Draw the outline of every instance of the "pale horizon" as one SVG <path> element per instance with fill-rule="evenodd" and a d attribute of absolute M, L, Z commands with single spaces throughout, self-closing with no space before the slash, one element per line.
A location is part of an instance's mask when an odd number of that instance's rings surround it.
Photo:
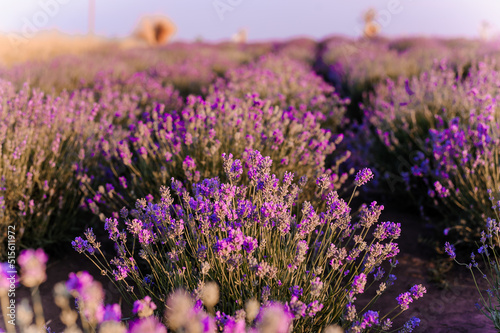
<path fill-rule="evenodd" d="M 121 38 L 130 35 L 138 23 L 141 16 L 154 14 L 165 15 L 177 25 L 177 32 L 173 40 L 191 41 L 199 38 L 214 42 L 230 39 L 233 34 L 243 28 L 247 29 L 249 41 L 278 40 L 300 37 L 319 39 L 333 35 L 343 35 L 347 37 L 359 37 L 363 24 L 361 17 L 363 11 L 371 7 L 377 10 L 382 28 L 381 35 L 389 37 L 406 37 L 413 36 L 436 37 L 457 37 L 476 38 L 480 37 L 481 25 L 485 22 L 489 23 L 487 34 L 491 37 L 500 35 L 498 17 L 500 10 L 500 1 L 490 0 L 480 0 L 474 3 L 466 0 L 442 0 L 438 2 L 430 0 L 378 0 L 374 1 L 362 0 L 352 3 L 333 3 L 328 0 L 314 0 L 309 2 L 294 0 L 275 0 L 271 2 L 263 0 L 216 0 L 201 1 L 187 0 L 181 2 L 174 0 L 149 0 L 138 3 L 134 0 L 125 0 L 120 2 L 118 8 L 115 0 L 96 0 L 95 35 L 109 38 Z M 16 3 L 8 3 L 4 0 L 0 5 L 0 32 L 22 36 L 37 32 L 54 29 L 66 34 L 86 35 L 89 30 L 88 16 L 89 0 L 27 0 Z"/>

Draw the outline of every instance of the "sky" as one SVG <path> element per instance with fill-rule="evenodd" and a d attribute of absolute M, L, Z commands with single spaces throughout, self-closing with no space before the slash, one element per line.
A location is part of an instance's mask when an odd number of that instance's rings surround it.
<path fill-rule="evenodd" d="M 193 40 L 199 38 L 210 41 L 218 41 L 228 39 L 241 28 L 247 29 L 249 40 L 284 39 L 299 36 L 304 36 L 318 39 L 335 34 L 358 37 L 363 26 L 362 12 L 371 7 L 377 10 L 379 14 L 378 20 L 382 27 L 382 34 L 388 36 L 407 36 L 412 35 L 462 37 L 479 37 L 481 23 L 485 21 L 492 25 L 491 34 L 500 34 L 500 0 L 96 0 L 95 33 L 99 35 L 109 37 L 124 37 L 130 34 L 138 23 L 141 15 L 162 14 L 170 18 L 177 26 L 176 40 Z M 88 16 L 89 0 L 0 0 L 0 32 L 26 36 L 42 30 L 55 29 L 72 34 L 85 34 L 89 31 Z"/>

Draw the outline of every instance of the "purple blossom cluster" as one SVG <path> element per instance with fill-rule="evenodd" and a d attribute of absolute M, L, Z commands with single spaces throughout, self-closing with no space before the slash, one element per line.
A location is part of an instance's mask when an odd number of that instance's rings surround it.
<path fill-rule="evenodd" d="M 364 168 L 357 173 L 355 179 L 355 185 L 358 186 L 362 186 L 369 182 L 372 178 L 373 180 L 373 172 L 368 168 Z"/>
<path fill-rule="evenodd" d="M 140 300 L 136 300 L 133 305 L 133 313 L 138 315 L 140 317 L 147 317 L 152 316 L 157 307 L 155 303 L 154 303 L 148 295 L 144 299 Z"/>
<path fill-rule="evenodd" d="M 396 299 L 402 311 L 408 310 L 409 306 L 409 304 L 418 299 L 422 297 L 426 293 L 426 289 L 424 286 L 420 285 L 414 285 L 410 290 L 410 291 L 403 293 L 400 294 Z"/>
<path fill-rule="evenodd" d="M 149 295 L 150 299 L 136 301 L 136 308 L 153 309 L 143 305 L 158 295 L 167 294 L 181 287 L 191 291 L 196 303 L 203 300 L 203 282 L 206 277 L 213 278 L 222 290 L 228 291 L 215 307 L 220 313 L 215 322 L 236 327 L 245 323 L 238 323 L 238 311 L 243 311 L 241 300 L 242 293 L 255 296 L 263 307 L 271 301 L 281 301 L 294 320 L 294 328 L 303 325 L 308 317 L 320 322 L 325 314 L 334 311 L 339 321 L 345 307 L 355 301 L 355 295 L 364 293 L 374 271 L 386 287 L 390 286 L 392 274 L 385 276 L 380 266 L 397 255 L 399 248 L 393 241 L 400 236 L 400 223 L 378 221 L 383 207 L 374 202 L 363 206 L 354 224 L 348 205 L 329 184 L 325 188 L 325 199 L 316 206 L 310 201 L 297 201 L 305 185 L 300 181 L 293 183 L 293 174 L 286 171 L 281 179 L 272 173 L 274 161 L 268 156 L 264 157 L 259 151 L 247 149 L 238 160 L 232 154 L 222 154 L 222 168 L 226 174 L 220 177 L 205 179 L 187 188 L 172 177 L 169 187 L 161 187 L 161 201 L 138 199 L 134 209 L 121 209 L 122 223 L 115 217 L 105 219 L 105 227 L 117 250 L 117 256 L 110 261 L 114 268 L 100 267 L 108 276 L 120 284 L 134 281 L 139 294 Z M 358 322 L 364 328 L 381 325 L 375 312 L 357 313 L 352 306 L 350 323 Z M 95 237 L 89 230 L 83 238 L 75 239 L 75 249 L 93 257 L 97 252 L 86 250 Z M 168 272 L 153 284 L 145 282 L 142 276 L 150 276 L 156 271 Z M 373 228 L 374 241 L 368 244 L 363 238 Z M 413 297 L 421 297 L 422 290 L 411 290 Z M 336 281 L 337 293 L 331 290 L 332 281 Z M 159 311 L 163 310 L 164 304 L 156 302 Z M 135 251 L 130 248 L 131 241 L 137 245 Z M 248 179 L 247 183 L 239 184 L 240 178 Z M 338 293 L 345 294 L 344 299 L 335 297 Z"/>

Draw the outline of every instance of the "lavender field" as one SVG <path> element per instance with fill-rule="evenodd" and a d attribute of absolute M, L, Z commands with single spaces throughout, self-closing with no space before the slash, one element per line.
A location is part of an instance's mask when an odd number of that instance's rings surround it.
<path fill-rule="evenodd" d="M 332 37 L 320 40 L 300 39 L 255 43 L 172 42 L 164 46 L 121 48 L 105 44 L 85 53 L 25 61 L 0 68 L 0 263 L 1 332 L 277 332 L 500 332 L 500 266 L 499 262 L 500 200 L 500 43 L 467 39 L 411 38 L 359 38 Z"/>

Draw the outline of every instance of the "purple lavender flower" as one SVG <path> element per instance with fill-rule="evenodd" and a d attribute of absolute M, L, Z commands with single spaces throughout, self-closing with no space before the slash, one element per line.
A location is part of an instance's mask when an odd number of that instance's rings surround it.
<path fill-rule="evenodd" d="M 306 240 L 301 240 L 297 243 L 296 254 L 293 263 L 289 265 L 289 270 L 293 270 L 297 268 L 306 259 L 306 255 L 309 248 L 309 247 Z"/>
<path fill-rule="evenodd" d="M 307 306 L 306 304 L 299 300 L 298 296 L 292 296 L 290 301 L 287 306 L 287 307 L 292 315 L 293 314 L 296 319 L 298 319 L 302 318 L 306 316 Z"/>
<path fill-rule="evenodd" d="M 312 280 L 311 281 L 311 289 L 310 293 L 312 297 L 319 297 L 321 294 L 324 285 L 320 278 L 321 277 L 317 277 Z"/>
<path fill-rule="evenodd" d="M 410 290 L 410 292 L 412 296 L 415 300 L 421 298 L 427 291 L 425 287 L 423 285 L 419 284 L 418 285 L 414 285 Z"/>
<path fill-rule="evenodd" d="M 258 315 L 255 321 L 257 329 L 261 329 L 265 327 L 269 332 L 284 333 L 288 333 L 293 320 L 293 316 L 290 312 L 286 307 L 279 303 L 273 302 L 271 304 L 261 307 Z"/>
<path fill-rule="evenodd" d="M 109 192 L 107 193 L 114 191 L 114 186 L 112 184 L 108 183 L 106 183 L 105 186 L 106 192 Z"/>
<path fill-rule="evenodd" d="M 356 317 L 356 310 L 355 305 L 350 302 L 346 304 L 346 320 L 350 321 L 354 321 Z"/>
<path fill-rule="evenodd" d="M 362 186 L 369 182 L 373 177 L 374 176 L 370 168 L 365 168 L 357 172 L 355 179 L 355 185 L 358 186 Z"/>
<path fill-rule="evenodd" d="M 148 295 L 144 299 L 140 300 L 136 300 L 133 305 L 133 313 L 138 315 L 140 317 L 147 317 L 152 316 L 157 307 L 155 303 L 154 303 Z"/>
<path fill-rule="evenodd" d="M 453 259 L 457 258 L 456 257 L 455 251 L 455 247 L 448 242 L 446 242 L 445 245 L 445 252 Z"/>
<path fill-rule="evenodd" d="M 155 235 L 151 230 L 147 229 L 141 229 L 138 235 L 139 243 L 143 245 L 148 245 L 155 241 Z"/>
<path fill-rule="evenodd" d="M 88 241 L 80 237 L 76 237 L 74 241 L 71 242 L 73 248 L 79 253 L 83 253 L 88 249 L 89 245 Z"/>
<path fill-rule="evenodd" d="M 363 314 L 362 320 L 360 326 L 361 329 L 365 329 L 379 324 L 379 313 L 375 311 L 369 310 Z"/>
<path fill-rule="evenodd" d="M 110 239 L 116 242 L 118 238 L 119 234 L 118 225 L 118 220 L 115 218 L 106 218 L 104 228 L 109 234 L 109 239 Z M 83 246 L 82 244 L 78 245 L 77 246 L 76 239 L 75 238 L 75 242 L 74 246 L 72 241 L 73 248 L 74 247 L 80 254 L 81 252 L 80 251 Z"/>
<path fill-rule="evenodd" d="M 401 308 L 401 310 L 408 310 L 409 308 L 409 304 L 413 302 L 413 298 L 411 293 L 409 292 L 404 292 L 406 293 L 401 293 L 396 299 Z"/>
<path fill-rule="evenodd" d="M 293 296 L 299 297 L 302 296 L 304 290 L 297 285 L 290 288 L 289 289 L 291 293 L 292 297 Z"/>
<path fill-rule="evenodd" d="M 328 175 L 326 174 L 324 174 L 317 178 L 316 183 L 319 188 L 323 190 L 325 190 L 329 188 L 331 184 L 330 185 L 330 180 Z"/>
<path fill-rule="evenodd" d="M 244 320 L 240 319 L 241 320 L 236 320 L 229 316 L 225 319 L 223 326 L 223 333 L 233 333 L 246 332 L 245 328 L 246 324 Z"/>
<path fill-rule="evenodd" d="M 388 222 L 383 222 L 377 226 L 373 234 L 375 238 L 376 238 L 380 240 L 384 240 L 388 238 L 395 239 L 399 238 L 399 237 L 401 233 L 401 225 L 400 223 Z"/>
<path fill-rule="evenodd" d="M 218 241 L 214 244 L 214 250 L 217 256 L 222 260 L 227 261 L 227 260 L 230 256 L 230 255 L 234 248 L 233 247 L 230 242 L 229 243 L 227 239 L 223 239 Z"/>
<path fill-rule="evenodd" d="M 360 294 L 364 292 L 365 284 L 366 286 L 367 279 L 366 275 L 364 273 L 360 273 L 360 274 L 354 277 L 352 285 L 352 291 L 357 294 Z"/>
<path fill-rule="evenodd" d="M 409 85 L 409 81 L 407 78 L 405 81 L 405 89 L 408 95 L 411 96 L 415 94 L 410 88 Z"/>
<path fill-rule="evenodd" d="M 255 239 L 249 236 L 247 236 L 244 241 L 242 247 L 248 254 L 252 254 L 258 246 L 258 241 Z"/>
<path fill-rule="evenodd" d="M 67 286 L 68 291 L 72 292 L 73 291 L 80 293 L 86 288 L 93 282 L 93 278 L 89 273 L 85 271 L 82 271 L 75 274 L 76 273 L 71 273 L 69 274 L 69 278 L 66 283 L 66 288 Z"/>
<path fill-rule="evenodd" d="M 121 313 L 121 309 L 119 304 L 109 304 L 104 307 L 103 306 L 97 314 L 96 314 L 98 322 L 101 323 L 108 321 L 113 321 L 120 322 L 122 314 Z"/>
<path fill-rule="evenodd" d="M 322 304 L 317 300 L 314 301 L 307 305 L 307 308 L 306 313 L 308 317 L 314 317 L 317 313 L 323 309 L 324 305 Z"/>
<path fill-rule="evenodd" d="M 335 220 L 339 220 L 345 218 L 346 216 L 350 216 L 351 209 L 343 199 L 339 197 L 338 193 L 335 190 L 327 195 L 327 210 L 326 214 L 329 219 Z"/>
<path fill-rule="evenodd" d="M 129 271 L 130 273 L 130 269 L 128 266 L 124 265 L 116 265 L 117 267 L 117 269 L 112 271 L 116 281 L 124 280 L 128 275 Z"/>
<path fill-rule="evenodd" d="M 394 274 L 390 274 L 388 277 L 387 282 L 387 286 L 392 286 L 397 279 L 397 278 Z"/>
<path fill-rule="evenodd" d="M 76 273 L 70 273 L 68 281 L 66 282 L 66 286 L 69 292 L 81 303 L 84 316 L 92 323 L 96 323 L 103 318 L 104 312 L 103 302 L 104 298 L 104 292 L 100 283 L 93 280 L 93 277 L 87 272 L 86 271 Z"/>
<path fill-rule="evenodd" d="M 388 318 L 383 321 L 381 326 L 382 330 L 387 331 L 391 328 L 392 328 L 393 323 L 391 319 L 389 318 Z"/>
<path fill-rule="evenodd" d="M 373 279 L 376 281 L 381 280 L 385 273 L 385 271 L 382 267 L 378 267 L 376 271 L 373 275 Z"/>
<path fill-rule="evenodd" d="M 48 257 L 42 249 L 32 250 L 34 249 L 29 249 L 21 251 L 21 252 L 18 258 L 18 262 L 20 266 L 21 270 L 21 280 L 22 284 L 28 287 L 34 287 L 42 283 L 46 280 L 46 262 L 48 261 Z"/>
<path fill-rule="evenodd" d="M 194 170 L 196 167 L 195 161 L 189 156 L 186 156 L 186 157 L 183 162 L 183 169 L 186 171 L 190 170 Z"/>
<path fill-rule="evenodd" d="M 96 237 L 94 233 L 92 228 L 88 228 L 84 233 L 85 236 L 90 244 L 95 244 L 96 241 Z"/>
<path fill-rule="evenodd" d="M 442 184 L 438 181 L 437 180 L 434 184 L 435 189 L 437 193 L 440 198 L 445 198 L 449 196 L 450 194 L 449 190 L 442 186 Z"/>
<path fill-rule="evenodd" d="M 119 177 L 119 181 L 121 186 L 125 189 L 129 188 L 128 187 L 127 183 L 126 178 L 122 176 L 123 177 Z"/>
<path fill-rule="evenodd" d="M 362 208 L 360 214 L 359 212 L 359 217 L 360 221 L 359 224 L 363 227 L 369 228 L 378 221 L 382 211 L 384 210 L 384 206 L 382 205 L 377 205 L 377 201 L 374 201 L 368 206 L 365 204 L 362 205 Z"/>
<path fill-rule="evenodd" d="M 233 160 L 233 156 L 232 154 L 226 155 L 224 152 L 222 155 L 223 161 L 223 165 L 224 171 L 230 182 L 234 182 L 238 180 L 243 172 L 242 163 L 241 165 L 241 160 Z"/>
<path fill-rule="evenodd" d="M 419 326 L 420 322 L 420 319 L 416 317 L 412 317 L 411 319 L 406 322 L 402 329 L 397 332 L 400 333 L 409 333 L 413 332 L 414 329 Z"/>

